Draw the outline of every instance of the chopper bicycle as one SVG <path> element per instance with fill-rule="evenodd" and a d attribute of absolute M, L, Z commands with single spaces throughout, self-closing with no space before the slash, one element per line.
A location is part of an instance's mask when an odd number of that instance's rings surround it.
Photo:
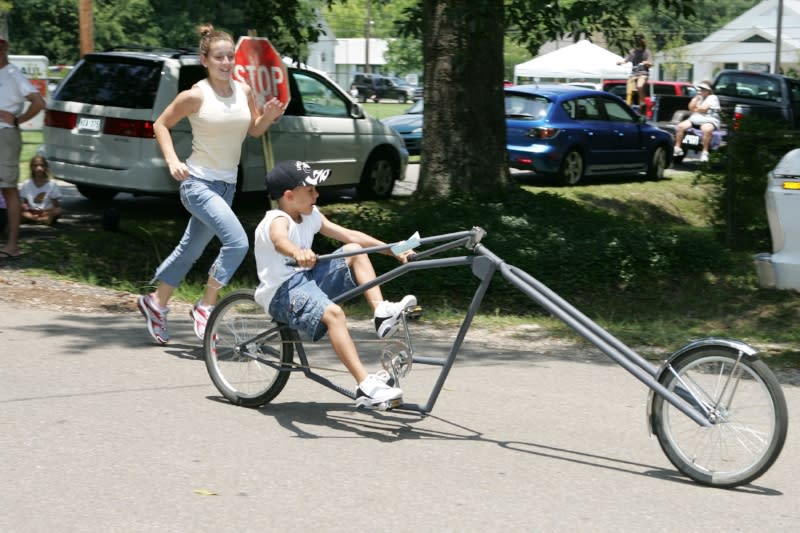
<path fill-rule="evenodd" d="M 383 342 L 382 365 L 396 383 L 408 377 L 413 365 L 439 366 L 439 374 L 425 403 L 410 403 L 402 399 L 378 408 L 428 414 L 433 408 L 474 317 L 497 271 L 511 284 L 585 338 L 649 388 L 647 423 L 670 462 L 682 473 L 700 484 L 728 488 L 748 483 L 765 473 L 780 455 L 787 433 L 788 417 L 786 402 L 776 377 L 751 346 L 737 340 L 721 338 L 698 339 L 677 350 L 660 366 L 655 366 L 524 271 L 505 263 L 481 243 L 486 231 L 476 227 L 466 231 L 431 236 L 415 240 L 413 259 L 334 299 L 337 304 L 361 295 L 368 289 L 413 271 L 435 268 L 469 267 L 479 282 L 447 357 L 431 357 L 415 353 L 409 319 L 420 311 L 414 307 L 404 310 L 397 335 Z M 324 339 L 315 343 L 302 339 L 297 331 L 271 320 L 255 299 L 252 290 L 238 290 L 221 299 L 208 320 L 204 341 L 205 364 L 213 384 L 226 399 L 239 406 L 259 407 L 277 398 L 292 373 L 298 373 L 353 400 L 357 391 L 339 384 L 320 372 L 325 369 L 310 364 L 306 344 L 330 344 Z M 376 253 L 401 243 L 318 256 L 320 261 L 360 253 Z M 435 257 L 443 252 L 462 247 L 468 252 L 461 256 Z"/>

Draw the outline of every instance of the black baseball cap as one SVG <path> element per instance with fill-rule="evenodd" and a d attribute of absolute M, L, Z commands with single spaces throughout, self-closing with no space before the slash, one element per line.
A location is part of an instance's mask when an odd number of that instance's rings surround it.
<path fill-rule="evenodd" d="M 286 160 L 277 163 L 266 175 L 266 185 L 269 195 L 272 200 L 277 200 L 281 198 L 286 190 L 290 190 L 300 186 L 306 186 L 310 185 L 317 186 L 324 182 L 331 174 L 331 169 L 312 169 L 308 163 L 302 161 L 292 160 Z"/>

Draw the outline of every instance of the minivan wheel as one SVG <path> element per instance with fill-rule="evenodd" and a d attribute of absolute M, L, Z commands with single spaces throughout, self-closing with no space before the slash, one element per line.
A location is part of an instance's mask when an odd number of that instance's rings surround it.
<path fill-rule="evenodd" d="M 394 163 L 386 154 L 379 153 L 371 155 L 364 168 L 360 182 L 357 188 L 359 196 L 368 199 L 384 199 L 389 198 L 393 190 L 397 175 Z"/>
<path fill-rule="evenodd" d="M 76 184 L 76 187 L 79 193 L 91 201 L 99 203 L 106 203 L 111 201 L 116 195 L 118 191 L 111 189 L 81 184 Z"/>

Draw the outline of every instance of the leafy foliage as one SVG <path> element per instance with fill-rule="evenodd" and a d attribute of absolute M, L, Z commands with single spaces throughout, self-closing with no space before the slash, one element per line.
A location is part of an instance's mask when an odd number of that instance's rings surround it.
<path fill-rule="evenodd" d="M 258 35 L 267 36 L 280 51 L 295 58 L 303 58 L 307 53 L 307 43 L 316 41 L 321 31 L 312 5 L 304 0 L 236 0 L 223 3 L 207 0 L 94 0 L 93 7 L 95 50 L 104 50 L 117 46 L 130 44 L 166 47 L 195 47 L 198 41 L 197 26 L 210 21 L 216 28 L 230 32 L 236 39 L 254 29 Z M 9 14 L 9 30 L 14 54 L 45 54 L 52 63 L 74 64 L 78 59 L 79 53 L 78 9 L 75 0 L 25 0 L 15 2 Z"/>

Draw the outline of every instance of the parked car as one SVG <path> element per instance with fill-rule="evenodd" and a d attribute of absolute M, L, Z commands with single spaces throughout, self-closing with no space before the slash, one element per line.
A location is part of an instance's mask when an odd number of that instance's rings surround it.
<path fill-rule="evenodd" d="M 49 99 L 45 115 L 43 154 L 48 158 L 55 177 L 75 184 L 81 193 L 90 199 L 107 200 L 120 191 L 142 194 L 176 193 L 179 185 L 171 176 L 153 134 L 153 123 L 178 92 L 188 88 L 207 75 L 196 53 L 189 50 L 139 49 L 86 54 Z M 274 159 L 300 159 L 334 169 L 325 186 L 336 187 L 356 186 L 360 194 L 369 197 L 389 197 L 396 179 L 404 179 L 408 156 L 401 138 L 389 127 L 366 115 L 360 105 L 352 101 L 341 88 L 323 74 L 312 69 L 289 68 L 290 103 L 283 117 L 267 133 Z M 262 139 L 248 136 L 243 146 L 238 179 L 238 191 L 264 190 L 265 158 Z M 176 150 L 181 158 L 189 157 L 192 140 L 189 122 L 185 118 L 171 130 Z"/>
<path fill-rule="evenodd" d="M 522 85 L 505 88 L 507 147 L 510 167 L 557 177 L 562 184 L 575 185 L 585 176 L 605 174 L 628 174 L 644 172 L 652 179 L 661 179 L 672 160 L 672 136 L 664 131 L 647 123 L 645 118 L 638 115 L 618 97 L 603 91 L 576 88 L 567 85 L 551 86 Z M 404 114 L 384 119 L 383 123 L 393 126 L 403 138 L 410 153 L 419 153 L 423 134 L 423 114 L 424 100 L 420 100 Z"/>
<path fill-rule="evenodd" d="M 645 98 L 644 109 L 643 113 L 640 105 L 640 114 L 644 115 L 650 120 L 656 120 L 654 112 L 659 100 L 662 96 L 678 96 L 690 98 L 695 95 L 697 91 L 694 85 L 688 82 L 670 81 L 648 80 L 648 94 Z M 604 80 L 602 89 L 618 96 L 624 100 L 626 99 L 627 84 L 627 80 Z M 633 97 L 633 105 L 639 105 L 638 98 L 638 92 L 634 92 Z"/>
<path fill-rule="evenodd" d="M 784 155 L 775 167 L 768 174 L 765 197 L 766 209 L 772 244 L 772 253 L 760 253 L 753 257 L 760 285 L 765 288 L 800 290 L 800 197 L 797 193 L 800 188 L 800 149 L 793 149 Z"/>
<path fill-rule="evenodd" d="M 774 122 L 777 128 L 796 130 L 800 129 L 800 80 L 786 76 L 761 72 L 737 70 L 722 70 L 716 76 L 713 83 L 714 92 L 719 98 L 723 117 L 734 123 L 745 115 L 754 115 Z"/>
<path fill-rule="evenodd" d="M 370 101 L 377 102 L 382 99 L 393 99 L 404 103 L 415 99 L 416 88 L 399 78 L 394 77 L 390 77 L 374 74 L 356 74 L 351 84 L 351 89 L 354 88 L 357 93 L 358 100 L 362 102 Z"/>
<path fill-rule="evenodd" d="M 423 114 L 424 100 L 419 98 L 410 108 L 406 110 L 405 114 L 389 117 L 382 120 L 384 124 L 393 128 L 401 136 L 410 155 L 416 155 L 420 154 L 423 131 Z"/>
<path fill-rule="evenodd" d="M 586 176 L 598 175 L 646 173 L 649 179 L 661 179 L 671 162 L 672 152 L 672 137 L 666 132 L 646 122 L 646 118 L 637 114 L 620 98 L 608 92 L 575 88 L 563 85 L 549 86 L 522 85 L 505 89 L 508 164 L 513 168 L 534 171 L 540 174 L 554 176 L 562 185 L 576 185 Z"/>

